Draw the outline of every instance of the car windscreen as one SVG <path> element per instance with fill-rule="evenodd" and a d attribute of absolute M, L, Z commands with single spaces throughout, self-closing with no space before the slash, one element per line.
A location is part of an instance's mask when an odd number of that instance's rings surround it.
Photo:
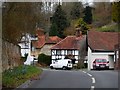
<path fill-rule="evenodd" d="M 104 63 L 108 61 L 105 59 L 96 59 L 96 62 L 99 63 Z"/>

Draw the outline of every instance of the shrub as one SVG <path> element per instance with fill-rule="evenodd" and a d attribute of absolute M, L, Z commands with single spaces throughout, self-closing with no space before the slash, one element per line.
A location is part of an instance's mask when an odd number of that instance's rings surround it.
<path fill-rule="evenodd" d="M 77 69 L 81 69 L 85 68 L 84 64 L 79 65 L 81 64 L 77 64 Z"/>
<path fill-rule="evenodd" d="M 107 26 L 103 26 L 99 28 L 97 28 L 98 31 L 107 32 L 118 32 L 118 26 L 116 25 L 105 25 Z"/>
<path fill-rule="evenodd" d="M 48 65 L 50 65 L 51 61 L 51 56 L 46 55 L 42 53 L 42 55 L 41 53 L 38 57 L 38 63 L 42 63 Z"/>
<path fill-rule="evenodd" d="M 42 70 L 34 66 L 30 66 L 24 65 L 26 66 L 22 66 L 16 67 L 11 70 L 7 70 L 2 73 L 2 83 L 3 87 L 11 88 L 15 88 L 23 83 L 28 80 L 34 77 L 36 77 L 40 75 L 42 71 Z"/>
<path fill-rule="evenodd" d="M 80 60 L 77 64 L 77 69 L 81 69 L 86 67 L 85 66 L 83 62 L 81 61 Z"/>
<path fill-rule="evenodd" d="M 79 18 L 76 22 L 75 27 L 79 27 L 80 28 L 81 26 L 82 30 L 81 28 L 82 32 L 82 34 L 87 34 L 87 30 L 91 27 L 89 26 L 88 25 L 85 21 L 84 23 L 84 20 L 81 18 Z"/>

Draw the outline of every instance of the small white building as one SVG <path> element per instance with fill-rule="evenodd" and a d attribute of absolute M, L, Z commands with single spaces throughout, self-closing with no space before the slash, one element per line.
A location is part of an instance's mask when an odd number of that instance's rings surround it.
<path fill-rule="evenodd" d="M 30 54 L 31 52 L 31 40 L 37 40 L 37 38 L 36 37 L 32 37 L 31 35 L 27 33 L 27 34 L 22 37 L 21 40 L 18 45 L 20 46 L 21 50 L 21 56 L 24 57 L 26 53 L 27 54 Z"/>
<path fill-rule="evenodd" d="M 93 69 L 92 65 L 94 60 L 97 58 L 103 58 L 108 60 L 109 62 L 109 66 L 110 64 L 109 68 L 112 69 L 114 69 L 115 56 L 114 47 L 118 42 L 118 33 L 116 32 L 104 32 L 92 31 L 93 30 L 89 31 L 87 36 L 88 42 L 88 70 L 89 70 Z"/>
<path fill-rule="evenodd" d="M 26 53 L 27 54 L 30 53 L 30 36 L 31 35 L 28 34 L 24 35 L 21 39 L 21 40 L 18 45 L 21 47 L 21 56 L 24 57 Z"/>
<path fill-rule="evenodd" d="M 28 33 L 26 34 L 22 37 L 21 42 L 20 41 L 18 45 L 20 46 L 21 50 L 21 57 L 25 57 L 25 54 L 28 54 L 27 59 L 24 63 L 25 64 L 30 65 L 31 64 L 31 60 L 32 62 L 34 57 L 32 56 L 31 55 L 31 40 L 36 40 L 38 39 L 34 37 L 34 38 L 29 34 Z"/>

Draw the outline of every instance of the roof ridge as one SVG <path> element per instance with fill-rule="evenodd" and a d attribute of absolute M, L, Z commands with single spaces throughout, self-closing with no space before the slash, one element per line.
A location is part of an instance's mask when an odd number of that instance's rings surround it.
<path fill-rule="evenodd" d="M 49 36 L 49 38 L 53 38 L 54 37 L 59 39 L 63 39 L 57 36 Z"/>
<path fill-rule="evenodd" d="M 50 49 L 51 49 L 60 43 L 65 40 L 68 36 L 66 37 L 60 41 L 56 44 L 51 47 Z"/>
<path fill-rule="evenodd" d="M 78 42 L 78 40 L 82 40 L 83 38 L 85 38 L 85 35 L 83 36 L 82 37 L 80 36 L 80 37 L 76 37 L 76 36 L 68 36 L 63 39 L 62 40 L 53 46 L 50 49 L 55 49 L 56 48 L 56 49 L 60 47 L 62 47 L 62 48 L 67 48 L 68 49 L 69 48 L 73 49 L 73 48 L 77 48 L 78 46 L 76 46 L 77 43 L 76 42 Z M 66 46 L 66 43 L 68 46 Z M 75 39 L 78 38 L 78 39 Z M 77 41 L 76 40 L 77 40 Z M 73 42 L 74 41 L 74 42 Z M 76 42 L 75 42 L 76 41 Z"/>

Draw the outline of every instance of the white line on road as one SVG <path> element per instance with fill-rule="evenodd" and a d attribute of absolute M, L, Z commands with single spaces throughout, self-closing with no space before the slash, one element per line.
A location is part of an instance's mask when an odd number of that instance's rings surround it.
<path fill-rule="evenodd" d="M 84 71 L 81 72 L 88 74 L 87 75 L 91 77 L 92 77 L 92 84 L 93 83 L 95 83 L 95 78 L 93 77 L 92 76 L 92 75 Z M 91 86 L 91 90 L 94 90 L 95 86 Z"/>
<path fill-rule="evenodd" d="M 95 86 L 91 86 L 91 90 L 94 90 Z"/>
<path fill-rule="evenodd" d="M 88 73 L 84 71 L 82 71 L 85 73 Z"/>
<path fill-rule="evenodd" d="M 92 75 L 88 73 L 86 74 L 89 75 L 91 78 L 92 76 Z"/>
<path fill-rule="evenodd" d="M 92 83 L 95 83 L 95 78 L 92 78 Z"/>

